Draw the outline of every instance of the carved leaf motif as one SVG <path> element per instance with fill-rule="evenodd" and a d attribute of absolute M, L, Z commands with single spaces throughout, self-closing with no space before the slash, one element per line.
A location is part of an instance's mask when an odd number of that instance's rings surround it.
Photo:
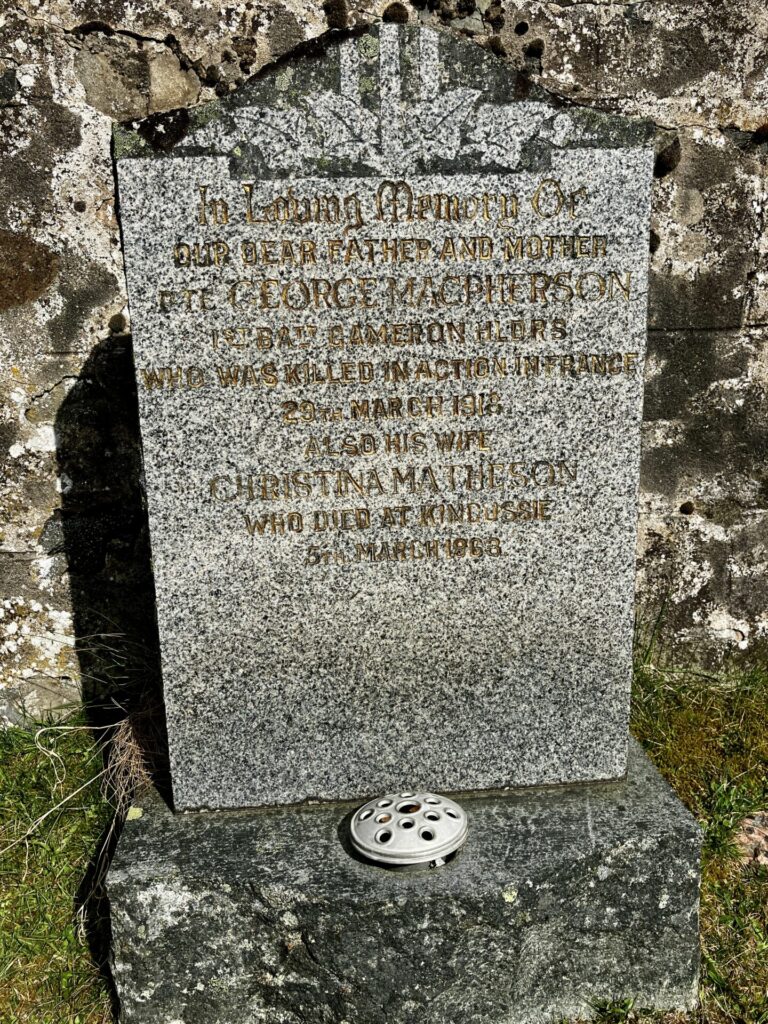
<path fill-rule="evenodd" d="M 484 159 L 514 169 L 519 161 L 523 145 L 537 134 L 541 128 L 543 117 L 551 114 L 551 109 L 544 104 L 528 103 L 521 103 L 513 105 L 502 105 L 482 104 L 479 108 L 472 128 L 468 136 L 472 149 L 481 153 Z"/>
<path fill-rule="evenodd" d="M 271 163 L 283 166 L 292 166 L 296 164 L 299 153 L 304 154 L 318 147 L 312 138 L 307 120 L 303 112 L 295 108 L 281 110 L 269 108 L 249 108 L 241 121 L 241 135 L 246 141 L 259 147 Z"/>
<path fill-rule="evenodd" d="M 295 154 L 301 147 L 305 151 L 311 142 L 307 121 L 302 111 L 295 109 L 282 110 L 269 108 L 252 107 L 240 110 L 230 126 L 216 120 L 196 131 L 189 141 L 199 145 L 211 145 L 224 152 L 230 151 L 244 141 L 254 145 L 267 152 L 270 163 L 291 167 L 295 162 Z"/>
<path fill-rule="evenodd" d="M 468 88 L 459 88 L 443 94 L 430 101 L 418 104 L 415 108 L 416 127 L 404 141 L 404 148 L 406 152 L 420 151 L 426 157 L 437 156 L 449 159 L 455 157 L 459 149 L 462 129 L 467 119 L 472 112 L 480 91 Z"/>
<path fill-rule="evenodd" d="M 221 120 L 215 119 L 192 132 L 183 141 L 184 145 L 207 147 L 220 151 L 233 148 L 239 140 L 235 138 L 233 126 L 225 123 Z"/>
<path fill-rule="evenodd" d="M 371 158 L 378 145 L 377 121 L 373 114 L 356 101 L 349 97 L 330 92 L 313 95 L 311 99 L 311 109 L 325 140 L 325 151 L 330 154 L 348 156 L 353 159 Z"/>

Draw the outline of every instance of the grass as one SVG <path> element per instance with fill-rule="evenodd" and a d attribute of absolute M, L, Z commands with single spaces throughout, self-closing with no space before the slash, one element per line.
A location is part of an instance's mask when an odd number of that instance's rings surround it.
<path fill-rule="evenodd" d="M 594 1008 L 603 1024 L 655 1021 L 665 1024 L 768 1024 L 768 868 L 740 862 L 734 840 L 740 821 L 752 811 L 768 809 L 768 672 L 754 672 L 734 677 L 710 677 L 691 671 L 662 671 L 646 663 L 637 669 L 633 698 L 633 729 L 658 767 L 705 828 L 702 892 L 702 1007 L 696 1014 L 652 1014 L 634 1006 L 632 999 Z M 0 853 L 0 922 L 0 1023 L 5 1024 L 107 1024 L 111 1021 L 110 996 L 90 954 L 75 911 L 83 878 L 113 811 L 100 793 L 101 754 L 89 732 L 76 725 L 35 735 L 13 729 L 0 734 Z"/>
<path fill-rule="evenodd" d="M 111 809 L 100 793 L 101 755 L 89 731 L 72 722 L 69 727 L 35 735 L 15 728 L 0 733 L 0 969 L 0 1021 L 4 1024 L 106 1024 L 112 1020 L 109 995 L 89 952 L 84 933 L 84 921 L 76 906 L 90 861 L 111 818 Z"/>
<path fill-rule="evenodd" d="M 636 672 L 633 700 L 633 730 L 656 765 L 704 827 L 701 903 L 702 964 L 701 1012 L 692 1019 L 712 1024 L 768 1024 L 768 867 L 741 863 L 734 840 L 740 823 L 747 814 L 768 808 L 768 672 L 757 670 L 737 676 L 714 678 L 690 671 L 665 672 L 643 665 Z"/>

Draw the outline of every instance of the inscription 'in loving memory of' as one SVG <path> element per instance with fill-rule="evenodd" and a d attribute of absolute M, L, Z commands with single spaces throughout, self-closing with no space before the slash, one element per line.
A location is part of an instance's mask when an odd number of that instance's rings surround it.
<path fill-rule="evenodd" d="M 277 397 L 274 413 L 289 439 L 295 431 L 296 465 L 244 467 L 210 477 L 203 485 L 213 506 L 238 506 L 247 537 L 308 536 L 304 564 L 497 557 L 506 553 L 504 530 L 523 523 L 545 523 L 557 515 L 557 495 L 580 479 L 583 469 L 573 454 L 510 451 L 507 422 L 526 382 L 620 380 L 638 374 L 638 351 L 603 351 L 572 336 L 579 310 L 630 303 L 634 296 L 633 273 L 616 264 L 606 234 L 549 232 L 547 222 L 579 224 L 590 197 L 586 184 L 570 189 L 556 177 L 544 177 L 524 195 L 508 191 L 424 192 L 405 180 L 383 181 L 368 191 L 298 193 L 295 185 L 264 198 L 263 183 L 240 182 L 240 207 L 204 181 L 190 199 L 190 234 L 176 239 L 166 258 L 174 272 L 173 285 L 157 287 L 156 311 L 169 321 L 192 314 L 199 350 L 208 354 L 197 364 L 139 366 L 139 382 L 158 399 L 180 391 L 256 392 Z M 187 269 L 194 280 L 178 283 Z M 355 533 L 351 546 L 338 542 Z"/>

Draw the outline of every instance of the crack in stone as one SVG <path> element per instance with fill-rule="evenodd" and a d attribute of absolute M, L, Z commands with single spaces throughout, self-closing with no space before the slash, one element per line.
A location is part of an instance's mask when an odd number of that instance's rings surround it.
<path fill-rule="evenodd" d="M 637 0 L 625 0 L 625 2 L 619 2 L 619 0 L 608 0 L 608 2 L 601 2 L 601 0 L 550 0 L 547 7 L 555 7 L 561 10 L 566 10 L 573 7 L 593 7 L 601 9 L 615 7 L 624 8 L 628 8 L 637 6 Z"/>
<path fill-rule="evenodd" d="M 742 331 L 753 326 L 768 326 L 768 325 L 752 325 L 741 323 L 737 323 L 732 325 L 716 327 L 648 327 L 648 334 L 702 333 L 713 334 L 729 334 Z"/>
<path fill-rule="evenodd" d="M 69 374 L 63 376 L 53 384 L 35 395 L 31 396 L 27 410 L 29 410 L 36 402 L 50 394 L 57 388 L 61 386 L 65 382 L 69 380 L 78 380 L 79 376 L 75 374 Z"/>
<path fill-rule="evenodd" d="M 185 53 L 178 39 L 170 33 L 163 37 L 156 37 L 139 33 L 128 29 L 116 28 L 106 22 L 95 20 L 80 24 L 72 28 L 66 28 L 62 30 L 64 35 L 76 37 L 82 39 L 92 35 L 104 35 L 108 37 L 118 37 L 131 39 L 138 42 L 154 43 L 165 47 L 176 57 L 183 71 L 191 71 L 202 86 L 202 80 L 198 68 L 201 62 L 195 61 Z"/>

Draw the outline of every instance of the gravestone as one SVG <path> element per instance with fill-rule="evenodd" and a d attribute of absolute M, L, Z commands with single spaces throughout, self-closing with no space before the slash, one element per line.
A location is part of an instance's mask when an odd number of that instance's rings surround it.
<path fill-rule="evenodd" d="M 652 151 L 647 127 L 583 108 L 558 108 L 478 47 L 432 32 L 387 25 L 280 65 L 220 103 L 117 130 L 116 149 L 174 793 L 175 817 L 151 797 L 127 828 L 109 877 L 117 981 L 126 1020 L 140 1022 L 355 1020 L 431 1020 L 532 1021 L 587 1010 L 590 998 L 636 995 L 659 1007 L 687 1007 L 696 1000 L 698 836 L 694 823 L 627 738 Z M 344 801 L 417 788 L 471 793 L 469 845 L 451 864 L 427 876 L 395 875 L 354 859 L 344 844 Z M 428 962 L 428 976 L 415 991 L 401 981 Z"/>
<path fill-rule="evenodd" d="M 175 800 L 179 809 L 354 798 L 378 791 L 424 785 L 449 790 L 611 779 L 625 773 L 634 589 L 634 549 L 646 312 L 651 154 L 642 129 L 579 110 L 562 111 L 539 101 L 507 103 L 514 86 L 506 69 L 473 50 L 471 65 L 456 45 L 429 32 L 400 36 L 392 29 L 333 48 L 321 58 L 257 83 L 180 140 L 167 160 L 136 146 L 119 165 L 119 192 L 132 320 Z"/>

